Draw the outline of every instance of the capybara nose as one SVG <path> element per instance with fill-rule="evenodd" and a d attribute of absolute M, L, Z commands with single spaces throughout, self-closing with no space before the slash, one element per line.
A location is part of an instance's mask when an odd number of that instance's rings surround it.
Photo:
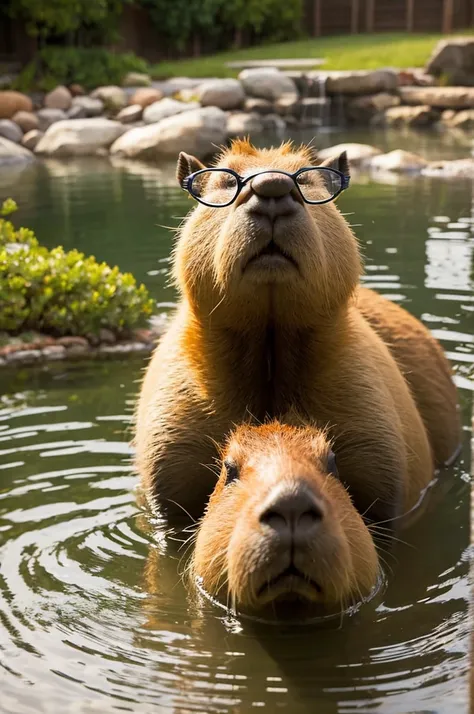
<path fill-rule="evenodd" d="M 295 186 L 292 178 L 284 174 L 271 172 L 257 175 L 251 182 L 252 191 L 262 198 L 281 198 L 291 193 Z"/>
<path fill-rule="evenodd" d="M 295 542 L 307 540 L 316 530 L 323 519 L 324 515 L 323 504 L 306 488 L 302 487 L 295 490 L 286 490 L 276 494 L 274 500 L 267 504 L 260 516 L 260 522 L 274 529 L 285 543 Z"/>

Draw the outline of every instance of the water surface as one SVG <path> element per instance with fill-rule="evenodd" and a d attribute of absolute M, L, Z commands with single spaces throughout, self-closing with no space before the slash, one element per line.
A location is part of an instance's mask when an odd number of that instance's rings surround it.
<path fill-rule="evenodd" d="M 136 478 L 130 466 L 129 429 L 134 400 L 145 363 L 142 357 L 96 363 L 59 364 L 0 371 L 0 712 L 15 714 L 38 712 L 248 712 L 331 713 L 368 712 L 441 714 L 466 711 L 469 632 L 469 434 L 474 379 L 474 264 L 473 188 L 471 182 L 388 178 L 381 184 L 362 176 L 338 201 L 356 229 L 366 261 L 366 283 L 402 304 L 425 322 L 444 346 L 455 369 L 464 422 L 464 452 L 455 466 L 442 472 L 429 494 L 427 514 L 403 535 L 386 564 L 388 587 L 354 616 L 327 628 L 260 625 L 231 617 L 208 602 L 190 597 L 179 576 L 186 561 L 179 543 L 170 542 L 166 551 L 161 536 L 137 501 Z M 191 204 L 172 181 L 173 167 L 112 166 L 105 160 L 65 162 L 50 161 L 18 174 L 0 174 L 0 199 L 10 194 L 21 206 L 16 220 L 35 229 L 41 242 L 79 248 L 132 272 L 148 286 L 163 311 L 177 298 L 167 281 L 172 234 L 165 226 L 176 226 Z M 431 135 L 408 135 L 395 140 L 432 158 L 465 156 L 466 146 Z M 396 148 L 393 134 L 370 139 L 384 148 Z M 337 143 L 341 136 L 322 136 L 320 144 Z"/>

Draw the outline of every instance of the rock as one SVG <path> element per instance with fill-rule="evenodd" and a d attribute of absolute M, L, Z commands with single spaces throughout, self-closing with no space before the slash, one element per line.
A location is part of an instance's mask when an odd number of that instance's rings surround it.
<path fill-rule="evenodd" d="M 398 83 L 397 74 L 394 70 L 382 70 L 370 71 L 366 70 L 358 71 L 341 71 L 328 73 L 326 81 L 326 93 L 333 95 L 341 94 L 358 95 L 368 94 L 389 93 L 395 91 Z"/>
<path fill-rule="evenodd" d="M 448 39 L 440 41 L 435 48 L 426 66 L 426 71 L 438 77 L 443 76 L 447 79 L 449 84 L 465 86 L 474 86 L 474 36 L 469 37 L 452 37 Z"/>
<path fill-rule="evenodd" d="M 249 114 L 242 112 L 229 115 L 227 122 L 227 135 L 232 138 L 259 134 L 264 131 L 264 127 L 261 116 L 257 114 Z"/>
<path fill-rule="evenodd" d="M 60 109 L 66 111 L 71 107 L 72 97 L 70 91 L 64 86 L 58 86 L 53 90 L 46 95 L 44 101 L 44 106 L 47 108 L 56 109 Z"/>
<path fill-rule="evenodd" d="M 38 130 L 31 130 L 24 135 L 21 142 L 24 147 L 30 151 L 34 151 L 41 138 L 44 136 L 44 133 Z"/>
<path fill-rule="evenodd" d="M 68 119 L 82 119 L 87 117 L 86 111 L 85 111 L 84 107 L 80 106 L 71 106 L 71 108 L 67 111 L 66 115 Z"/>
<path fill-rule="evenodd" d="M 275 101 L 285 94 L 290 94 L 298 97 L 298 92 L 295 84 L 293 80 L 278 70 L 273 68 L 255 68 L 253 69 L 245 69 L 239 75 L 239 79 L 245 92 L 250 96 Z"/>
<path fill-rule="evenodd" d="M 204 106 L 215 106 L 225 110 L 229 110 L 236 109 L 241 106 L 245 98 L 245 93 L 241 83 L 237 79 L 218 79 L 205 82 L 198 87 L 196 93 L 198 101 Z"/>
<path fill-rule="evenodd" d="M 152 330 L 144 328 L 139 328 L 134 330 L 133 335 L 134 340 L 142 343 L 147 344 L 154 343 L 156 338 Z"/>
<path fill-rule="evenodd" d="M 273 103 L 268 100 L 264 99 L 251 97 L 247 97 L 244 102 L 243 110 L 248 113 L 255 113 L 263 115 L 268 114 L 272 114 L 274 111 L 274 107 Z"/>
<path fill-rule="evenodd" d="M 160 156 L 168 156 L 176 158 L 180 151 L 184 151 L 203 159 L 215 152 L 215 147 L 225 141 L 227 135 L 226 128 L 226 116 L 223 111 L 215 107 L 207 107 L 188 111 L 169 117 L 149 126 L 133 128 L 117 140 L 111 147 L 111 154 L 132 158 L 154 159 Z"/>
<path fill-rule="evenodd" d="M 92 92 L 90 96 L 95 99 L 100 99 L 103 103 L 107 111 L 108 111 L 114 114 L 118 113 L 127 103 L 127 97 L 125 92 L 121 87 L 110 85 L 112 86 L 103 86 L 96 89 Z"/>
<path fill-rule="evenodd" d="M 446 110 L 442 115 L 442 123 L 451 128 L 461 129 L 467 131 L 474 131 L 474 109 L 470 109 L 457 112 L 450 110 Z"/>
<path fill-rule="evenodd" d="M 418 155 L 402 150 L 395 150 L 388 153 L 375 156 L 370 160 L 370 168 L 380 171 L 391 171 L 399 173 L 410 172 L 419 172 L 428 165 L 428 161 Z"/>
<path fill-rule="evenodd" d="M 23 136 L 23 132 L 17 124 L 12 121 L 8 119 L 0 119 L 0 136 L 1 136 L 17 144 L 21 142 Z"/>
<path fill-rule="evenodd" d="M 84 337 L 76 336 L 65 336 L 57 339 L 57 344 L 69 348 L 73 346 L 81 346 L 87 348 L 89 345 L 88 341 Z"/>
<path fill-rule="evenodd" d="M 474 158 L 466 158 L 468 159 L 450 160 L 431 163 L 421 171 L 422 175 L 433 177 L 448 178 L 463 178 L 474 179 Z"/>
<path fill-rule="evenodd" d="M 398 71 L 398 86 L 433 86 L 436 82 L 433 76 L 425 73 L 424 71 L 416 69 L 406 69 Z"/>
<path fill-rule="evenodd" d="M 49 128 L 36 147 L 36 153 L 44 154 L 52 156 L 63 156 L 95 154 L 98 150 L 109 147 L 125 130 L 121 123 L 103 117 L 60 121 Z"/>
<path fill-rule="evenodd" d="M 143 109 L 148 106 L 152 105 L 153 103 L 157 102 L 163 98 L 163 92 L 154 88 L 150 87 L 148 88 L 143 88 L 139 89 L 133 93 L 129 100 L 129 105 L 139 105 Z"/>
<path fill-rule="evenodd" d="M 63 120 L 67 119 L 67 115 L 64 111 L 59 109 L 46 108 L 38 111 L 37 115 L 39 122 L 39 129 L 44 132 L 53 124 Z"/>
<path fill-rule="evenodd" d="M 122 87 L 150 87 L 152 83 L 151 77 L 148 74 L 135 72 L 129 72 L 124 78 L 122 82 Z"/>
<path fill-rule="evenodd" d="M 136 122 L 140 120 L 142 116 L 142 107 L 137 104 L 133 104 L 126 107 L 119 112 L 115 119 L 123 124 L 127 124 Z"/>
<path fill-rule="evenodd" d="M 30 98 L 23 94 L 15 91 L 0 91 L 0 119 L 4 118 L 9 119 L 19 111 L 31 112 L 33 109 L 33 104 Z"/>
<path fill-rule="evenodd" d="M 34 161 L 35 159 L 34 155 L 27 149 L 5 138 L 0 137 L 0 167 L 29 162 Z"/>
<path fill-rule="evenodd" d="M 474 108 L 474 87 L 427 87 L 423 88 L 411 87 L 400 87 L 399 92 L 402 102 L 411 105 L 427 105 L 433 107 L 449 109 L 455 109 Z"/>
<path fill-rule="evenodd" d="M 45 359 L 50 360 L 60 360 L 66 358 L 66 348 L 61 345 L 54 345 L 50 346 L 42 348 L 42 354 Z"/>
<path fill-rule="evenodd" d="M 80 85 L 76 83 L 69 86 L 69 90 L 72 96 L 72 97 L 81 96 L 85 95 L 86 93 L 85 89 Z"/>
<path fill-rule="evenodd" d="M 198 109 L 200 105 L 195 102 L 183 102 L 169 98 L 165 98 L 156 102 L 145 108 L 143 115 L 143 119 L 146 124 L 150 124 L 158 122 L 165 118 L 185 112 Z"/>
<path fill-rule="evenodd" d="M 33 130 L 38 129 L 39 125 L 39 121 L 37 116 L 31 112 L 20 111 L 13 114 L 12 121 L 19 126 L 23 133 L 26 133 Z"/>
<path fill-rule="evenodd" d="M 105 344 L 115 344 L 116 342 L 116 338 L 113 332 L 110 330 L 106 328 L 101 328 L 99 331 L 99 342 Z"/>
<path fill-rule="evenodd" d="M 398 96 L 386 93 L 380 93 L 373 95 L 363 95 L 350 100 L 346 106 L 346 114 L 349 119 L 357 123 L 369 123 L 374 116 L 392 107 L 397 107 L 400 103 L 400 99 Z"/>
<path fill-rule="evenodd" d="M 379 122 L 392 127 L 401 127 L 405 126 L 416 127 L 424 127 L 429 126 L 439 119 L 439 113 L 435 111 L 429 106 L 425 105 L 419 106 L 403 106 L 393 107 L 386 110 Z"/>
<path fill-rule="evenodd" d="M 17 363 L 33 363 L 41 360 L 42 356 L 42 350 L 18 350 L 7 355 L 5 359 L 8 364 Z"/>
<path fill-rule="evenodd" d="M 276 100 L 274 104 L 274 108 L 277 113 L 282 116 L 293 116 L 298 117 L 301 112 L 301 102 L 298 96 L 290 94 L 285 94 Z"/>
<path fill-rule="evenodd" d="M 283 118 L 276 114 L 267 114 L 265 115 L 260 115 L 260 119 L 263 127 L 263 131 L 281 137 L 284 135 L 286 128 L 286 123 Z"/>
<path fill-rule="evenodd" d="M 318 158 L 322 161 L 331 158 L 336 157 L 343 152 L 346 152 L 349 162 L 354 166 L 359 166 L 370 163 L 372 158 L 382 154 L 380 150 L 370 145 L 355 143 L 343 143 L 318 151 Z"/>
<path fill-rule="evenodd" d="M 71 108 L 80 107 L 84 112 L 86 118 L 96 117 L 101 115 L 104 111 L 104 103 L 99 99 L 86 96 L 78 96 L 73 98 Z"/>

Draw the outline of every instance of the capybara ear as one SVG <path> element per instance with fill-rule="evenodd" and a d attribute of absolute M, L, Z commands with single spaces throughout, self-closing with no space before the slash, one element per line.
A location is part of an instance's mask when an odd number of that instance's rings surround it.
<path fill-rule="evenodd" d="M 350 176 L 350 169 L 349 162 L 346 151 L 343 151 L 339 156 L 328 159 L 322 162 L 320 166 L 336 169 L 342 173 L 346 176 Z"/>
<path fill-rule="evenodd" d="M 206 168 L 197 158 L 184 152 L 180 152 L 177 164 L 176 174 L 180 187 L 182 184 L 183 179 L 191 174 L 196 171 Z"/>

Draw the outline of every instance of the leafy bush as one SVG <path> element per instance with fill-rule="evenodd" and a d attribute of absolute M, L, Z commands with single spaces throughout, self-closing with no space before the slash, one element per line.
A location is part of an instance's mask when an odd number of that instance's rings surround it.
<path fill-rule="evenodd" d="M 104 48 L 85 48 L 50 46 L 43 48 L 37 55 L 34 60 L 25 67 L 16 84 L 16 88 L 23 91 L 28 91 L 33 86 L 48 92 L 59 84 L 67 84 L 77 83 L 88 89 L 92 89 L 102 85 L 115 84 L 120 84 L 124 76 L 129 72 L 135 71 L 144 73 L 148 72 L 148 63 L 132 53 L 114 53 Z"/>
<path fill-rule="evenodd" d="M 0 213 L 0 331 L 15 333 L 27 330 L 35 330 L 54 335 L 87 335 L 105 327 L 117 334 L 126 332 L 152 313 L 153 304 L 144 285 L 137 286 L 135 279 L 130 273 L 120 273 L 117 267 L 111 268 L 106 263 L 98 263 L 93 256 L 88 257 L 76 250 L 65 252 L 62 246 L 49 250 L 39 244 L 33 232 L 26 228 L 15 229 L 6 216 L 16 210 L 16 204 L 10 199 L 4 203 Z"/>

